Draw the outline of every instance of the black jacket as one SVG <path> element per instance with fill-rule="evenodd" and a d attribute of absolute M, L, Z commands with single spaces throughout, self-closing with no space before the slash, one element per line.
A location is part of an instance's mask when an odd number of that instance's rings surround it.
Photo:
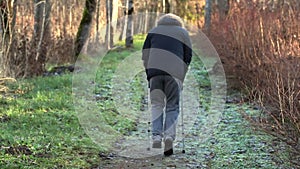
<path fill-rule="evenodd" d="M 146 70 L 147 77 L 148 81 L 152 77 L 160 75 L 169 75 L 179 79 L 182 81 L 184 80 L 187 70 L 188 66 L 191 62 L 192 52 L 190 38 L 187 31 L 182 27 L 182 23 L 179 17 L 176 17 L 176 15 L 171 15 L 167 14 L 161 18 L 158 22 L 158 26 L 149 31 L 143 46 L 143 54 L 142 58 L 144 62 L 144 66 Z"/>

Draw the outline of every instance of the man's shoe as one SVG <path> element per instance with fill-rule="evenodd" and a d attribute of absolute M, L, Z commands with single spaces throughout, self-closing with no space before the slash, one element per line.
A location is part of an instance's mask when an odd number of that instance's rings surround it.
<path fill-rule="evenodd" d="M 173 139 L 171 138 L 166 138 L 165 141 L 164 154 L 165 156 L 169 156 L 173 154 Z"/>
<path fill-rule="evenodd" d="M 152 148 L 161 148 L 162 147 L 161 142 L 161 140 L 153 140 Z"/>
<path fill-rule="evenodd" d="M 153 141 L 152 146 L 152 148 L 161 148 L 162 146 L 161 139 L 162 141 L 162 139 L 160 135 L 156 135 L 152 137 Z"/>

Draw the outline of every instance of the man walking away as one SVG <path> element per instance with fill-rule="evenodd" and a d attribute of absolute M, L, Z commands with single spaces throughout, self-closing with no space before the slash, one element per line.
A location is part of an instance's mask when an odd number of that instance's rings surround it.
<path fill-rule="evenodd" d="M 191 61 L 192 53 L 190 37 L 187 31 L 183 26 L 183 22 L 181 18 L 173 14 L 165 14 L 159 19 L 156 27 L 149 31 L 143 46 L 143 55 L 142 57 L 150 89 L 151 108 L 152 118 L 152 148 L 162 148 L 162 138 L 164 142 L 164 155 L 168 156 L 173 154 L 173 145 L 176 135 L 176 130 L 177 120 L 179 113 L 179 104 L 180 90 L 182 90 L 182 84 Z"/>

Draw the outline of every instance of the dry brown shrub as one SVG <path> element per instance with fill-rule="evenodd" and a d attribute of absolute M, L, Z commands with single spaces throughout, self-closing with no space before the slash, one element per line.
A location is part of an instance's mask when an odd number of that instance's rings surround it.
<path fill-rule="evenodd" d="M 287 3 L 283 4 L 278 8 L 274 8 L 262 7 L 255 3 L 250 4 L 242 3 L 234 3 L 225 21 L 220 21 L 216 20 L 213 24 L 213 30 L 210 38 L 217 49 L 222 60 L 228 77 L 235 77 L 236 87 L 245 91 L 249 94 L 249 98 L 259 104 L 264 108 L 264 113 L 273 120 L 267 120 L 261 119 L 261 126 L 270 127 L 279 134 L 289 139 L 292 144 L 299 144 L 300 130 L 300 29 L 299 25 L 300 17 L 299 7 L 295 5 L 293 6 Z"/>

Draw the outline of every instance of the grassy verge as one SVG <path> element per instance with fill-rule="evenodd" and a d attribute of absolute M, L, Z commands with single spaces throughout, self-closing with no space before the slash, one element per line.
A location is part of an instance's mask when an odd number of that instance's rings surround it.
<path fill-rule="evenodd" d="M 134 118 L 126 118 L 126 115 L 130 114 L 130 112 L 119 112 L 117 103 L 113 95 L 114 85 L 112 80 L 117 73 L 115 73 L 116 70 L 121 63 L 120 62 L 133 53 L 141 48 L 142 42 L 145 36 L 135 36 L 135 48 L 129 49 L 118 48 L 110 52 L 105 56 L 101 62 L 100 67 L 96 74 L 96 85 L 95 92 L 97 95 L 98 104 L 100 108 L 100 111 L 105 120 L 105 122 L 111 126 L 115 130 L 119 132 L 119 134 L 128 134 L 128 132 L 134 129 L 136 125 Z M 141 104 L 143 88 L 142 77 L 140 72 L 126 85 L 130 86 L 129 90 L 131 95 L 127 96 L 126 101 L 131 100 L 130 104 L 131 108 L 137 109 L 141 108 Z M 117 45 L 125 46 L 122 43 Z M 141 60 L 141 56 L 137 59 Z"/>
<path fill-rule="evenodd" d="M 93 142 L 82 129 L 73 106 L 72 93 L 72 74 L 66 74 L 61 76 L 43 77 L 39 77 L 31 79 L 20 80 L 16 83 L 8 84 L 12 92 L 0 95 L 0 168 L 88 168 L 99 165 L 100 161 L 98 154 L 105 151 L 106 147 L 100 147 Z M 95 91 L 95 95 L 101 94 L 101 97 L 109 97 L 111 92 L 110 89 L 110 80 L 114 70 L 120 60 L 124 58 L 141 47 L 143 36 L 137 36 L 136 46 L 132 51 L 123 49 L 109 52 L 107 57 L 103 61 L 97 74 L 96 80 L 99 84 Z M 119 133 L 123 134 L 134 128 L 135 124 L 134 120 L 126 119 L 120 113 L 113 111 L 114 107 L 113 101 L 108 99 L 105 101 L 99 99 L 97 104 L 102 111 L 101 114 L 105 119 L 107 124 Z M 133 82 L 133 86 L 140 87 L 138 76 Z M 135 102 L 139 101 L 140 93 L 132 96 Z"/>
<path fill-rule="evenodd" d="M 43 78 L 41 77 L 32 79 L 22 80 L 15 84 L 11 84 L 11 89 L 16 92 L 5 96 L 1 95 L 0 122 L 0 144 L 1 148 L 0 153 L 0 164 L 1 168 L 61 168 L 81 166 L 88 166 L 97 161 L 97 155 L 98 151 L 96 147 L 83 131 L 78 123 L 76 115 L 74 113 L 71 95 L 71 75 L 65 75 L 63 76 L 47 77 Z"/>

